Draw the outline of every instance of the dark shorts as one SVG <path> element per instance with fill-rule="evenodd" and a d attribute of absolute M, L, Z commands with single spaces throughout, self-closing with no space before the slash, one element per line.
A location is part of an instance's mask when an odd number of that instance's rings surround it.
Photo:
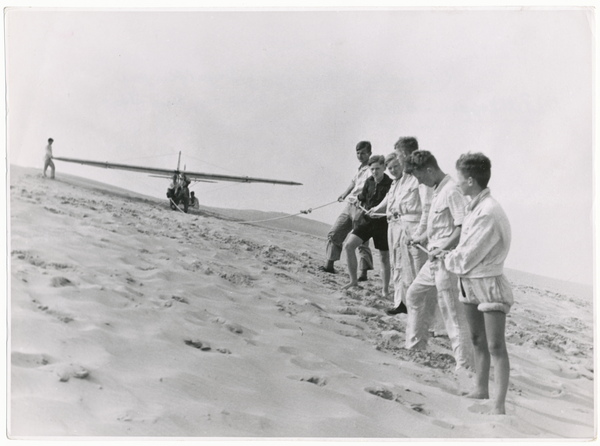
<path fill-rule="evenodd" d="M 372 238 L 373 238 L 375 248 L 381 251 L 389 251 L 387 231 L 388 229 L 388 223 L 386 218 L 380 218 L 376 219 L 373 219 L 367 222 L 361 223 L 351 232 L 365 242 Z"/>

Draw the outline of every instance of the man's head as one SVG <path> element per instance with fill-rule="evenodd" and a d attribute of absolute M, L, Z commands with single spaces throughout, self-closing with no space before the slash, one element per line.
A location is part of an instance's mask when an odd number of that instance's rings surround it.
<path fill-rule="evenodd" d="M 386 163 L 386 167 L 392 176 L 397 179 L 402 176 L 402 165 L 395 152 L 387 155 L 385 159 Z"/>
<path fill-rule="evenodd" d="M 410 156 L 406 158 L 404 168 L 406 173 L 410 173 L 417 178 L 420 183 L 430 187 L 436 186 L 436 180 L 440 175 L 441 171 L 434 156 L 430 152 L 422 150 L 418 150 L 413 152 Z"/>
<path fill-rule="evenodd" d="M 358 160 L 362 163 L 360 164 L 363 165 L 367 163 L 371 155 L 371 143 L 368 141 L 362 141 L 357 144 L 356 148 L 356 152 Z"/>
<path fill-rule="evenodd" d="M 413 152 L 419 149 L 418 142 L 415 137 L 400 137 L 398 141 L 395 143 L 394 148 L 397 152 L 399 151 L 404 152 L 406 156 L 410 155 Z"/>
<path fill-rule="evenodd" d="M 417 139 L 414 137 L 400 137 L 398 141 L 395 143 L 394 148 L 400 162 L 403 166 L 406 158 L 415 151 L 419 149 Z"/>
<path fill-rule="evenodd" d="M 52 144 L 54 140 L 51 138 L 49 138 L 48 141 L 49 144 Z"/>
<path fill-rule="evenodd" d="M 460 156 L 456 163 L 456 167 L 458 180 L 458 184 L 463 194 L 468 195 L 474 192 L 487 187 L 491 174 L 491 162 L 488 157 L 481 153 L 467 153 Z"/>
<path fill-rule="evenodd" d="M 385 169 L 385 158 L 381 155 L 374 155 L 369 158 L 368 163 L 371 173 L 377 183 L 381 181 L 383 177 Z"/>
<path fill-rule="evenodd" d="M 195 192 L 193 191 L 191 191 L 191 197 L 194 198 L 195 196 Z"/>

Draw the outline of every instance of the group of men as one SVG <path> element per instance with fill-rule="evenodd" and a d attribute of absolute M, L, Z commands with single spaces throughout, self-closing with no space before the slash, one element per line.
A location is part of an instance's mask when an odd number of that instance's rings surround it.
<path fill-rule="evenodd" d="M 368 280 L 367 272 L 373 269 L 373 259 L 369 244 L 371 237 L 380 255 L 384 297 L 388 297 L 390 282 L 394 284 L 394 306 L 387 310 L 388 315 L 407 313 L 406 349 L 426 349 L 429 335 L 437 311 L 444 324 L 453 349 L 457 371 L 470 370 L 475 371 L 475 389 L 467 396 L 479 399 L 489 399 L 488 385 L 491 362 L 494 367 L 495 393 L 493 413 L 504 414 L 510 369 L 505 340 L 505 320 L 513 301 L 512 289 L 502 270 L 511 242 L 510 224 L 502 208 L 491 196 L 487 186 L 491 175 L 491 161 L 481 153 L 462 154 L 456 162 L 457 181 L 441 170 L 434 155 L 419 148 L 415 137 L 401 137 L 394 147 L 394 152 L 385 157 L 371 154 L 371 143 L 362 140 L 355 148 L 360 165 L 350 184 L 338 200 L 345 202 L 345 207 L 328 234 L 327 259 L 321 270 L 328 273 L 336 273 L 334 263 L 345 253 L 350 282 L 343 289 L 358 287 L 360 281 Z M 385 174 L 386 167 L 393 178 Z"/>
<path fill-rule="evenodd" d="M 395 143 L 394 152 L 387 156 L 373 155 L 370 141 L 361 141 L 356 145 L 356 154 L 360 166 L 345 191 L 337 199 L 346 205 L 328 235 L 326 262 L 320 269 L 327 273 L 336 273 L 334 265 L 344 251 L 350 280 L 343 289 L 358 287 L 360 281 L 368 281 L 368 271 L 373 269 L 373 257 L 369 245 L 371 237 L 380 256 L 384 298 L 389 297 L 390 281 L 394 286 L 394 305 L 386 311 L 390 315 L 407 314 L 406 349 L 426 349 L 430 330 L 436 314 L 442 320 L 451 343 L 458 370 L 474 370 L 476 375 L 475 389 L 467 396 L 487 400 L 490 366 L 493 362 L 496 387 L 493 413 L 504 414 L 510 369 L 505 340 L 505 320 L 513 301 L 512 289 L 502 270 L 510 246 L 511 230 L 506 214 L 492 197 L 487 186 L 491 175 L 491 161 L 481 153 L 461 155 L 456 163 L 457 181 L 440 169 L 434 156 L 429 151 L 419 150 L 416 137 L 402 137 Z M 190 181 L 183 175 L 175 174 L 166 194 L 175 205 L 183 192 L 185 208 L 199 206 L 194 192 L 187 193 Z M 49 137 L 44 162 L 44 177 L 49 166 L 52 179 L 55 173 L 52 152 L 53 139 Z M 393 180 L 384 172 L 387 168 Z"/>

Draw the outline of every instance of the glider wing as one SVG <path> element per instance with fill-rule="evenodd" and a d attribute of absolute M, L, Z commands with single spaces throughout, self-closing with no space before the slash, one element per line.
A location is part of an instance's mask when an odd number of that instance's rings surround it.
<path fill-rule="evenodd" d="M 85 165 L 110 169 L 124 170 L 151 174 L 162 177 L 169 178 L 176 174 L 184 174 L 190 179 L 198 181 L 206 181 L 208 182 L 221 181 L 251 183 L 261 183 L 285 185 L 302 185 L 302 183 L 270 179 L 256 178 L 245 176 L 235 176 L 185 171 L 131 165 L 106 162 L 102 162 L 62 157 L 53 157 L 54 160 L 57 160 Z"/>

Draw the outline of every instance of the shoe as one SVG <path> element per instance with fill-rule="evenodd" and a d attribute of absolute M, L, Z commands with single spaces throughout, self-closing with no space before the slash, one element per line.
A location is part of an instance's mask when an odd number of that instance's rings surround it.
<path fill-rule="evenodd" d="M 395 308 L 386 310 L 386 314 L 390 315 L 403 314 L 407 314 L 407 308 L 403 302 L 401 302 L 399 306 Z"/>
<path fill-rule="evenodd" d="M 363 282 L 368 281 L 368 277 L 366 272 L 360 276 L 357 280 L 359 282 Z"/>
<path fill-rule="evenodd" d="M 331 274 L 335 274 L 337 273 L 334 268 L 329 269 L 323 266 L 319 266 L 318 270 L 322 272 L 330 273 Z"/>

